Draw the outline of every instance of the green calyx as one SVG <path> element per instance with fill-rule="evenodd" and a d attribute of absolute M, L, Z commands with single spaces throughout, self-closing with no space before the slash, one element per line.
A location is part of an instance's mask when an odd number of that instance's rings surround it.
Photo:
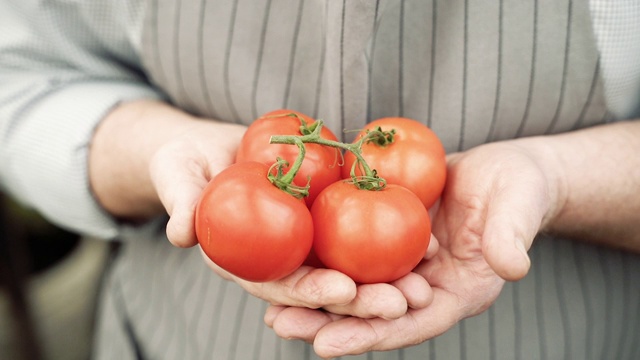
<path fill-rule="evenodd" d="M 396 133 L 395 129 L 388 131 L 383 131 L 379 126 L 374 130 L 368 130 L 365 136 L 366 144 L 373 143 L 379 146 L 384 147 L 389 145 L 393 143 L 395 139 L 394 138 Z"/>

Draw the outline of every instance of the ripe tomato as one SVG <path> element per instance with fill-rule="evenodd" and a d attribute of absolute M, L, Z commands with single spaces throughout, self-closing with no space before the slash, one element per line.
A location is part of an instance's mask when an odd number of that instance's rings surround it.
<path fill-rule="evenodd" d="M 314 124 L 315 120 L 306 115 L 292 110 L 283 109 L 270 112 L 262 116 L 251 124 L 243 137 L 236 156 L 236 162 L 249 161 L 256 161 L 271 165 L 275 162 L 278 156 L 292 165 L 296 158 L 299 150 L 295 145 L 279 144 L 269 144 L 271 135 L 302 135 L 300 131 L 301 122 L 298 118 L 289 114 L 296 114 L 304 118 L 308 125 Z M 340 179 L 339 153 L 336 149 L 316 144 L 305 144 L 306 154 L 303 163 L 294 180 L 295 185 L 305 186 L 310 178 L 309 196 L 305 198 L 306 203 L 310 206 L 321 191 L 330 184 Z M 320 134 L 321 137 L 329 140 L 338 141 L 335 135 L 330 129 L 323 127 Z"/>
<path fill-rule="evenodd" d="M 343 272 L 357 282 L 364 283 L 390 282 L 407 274 L 419 263 L 425 254 L 430 241 L 431 225 L 427 211 L 415 194 L 405 188 L 395 185 L 388 185 L 383 190 L 373 191 L 359 189 L 352 183 L 345 181 L 339 181 L 326 188 L 317 198 L 311 209 L 314 226 L 314 239 L 313 250 L 326 267 Z"/>
<path fill-rule="evenodd" d="M 404 186 L 416 194 L 427 209 L 435 203 L 442 193 L 446 179 L 446 166 L 445 151 L 442 144 L 436 134 L 426 126 L 414 120 L 397 117 L 389 117 L 376 120 L 370 123 L 359 133 L 354 142 L 366 133 L 367 129 L 372 130 L 379 127 L 384 131 L 395 129 L 394 141 L 384 146 L 371 142 L 362 145 L 362 154 L 369 167 L 376 170 L 379 176 L 386 179 L 388 184 L 396 184 Z M 342 179 L 350 178 L 350 172 L 355 159 L 352 153 L 347 152 L 342 170 Z M 356 175 L 361 175 L 360 171 L 356 170 Z"/>
<path fill-rule="evenodd" d="M 196 233 L 198 241 L 206 255 L 219 266 L 237 276 L 250 281 L 263 282 L 280 279 L 296 270 L 303 262 L 311 249 L 313 238 L 313 225 L 310 213 L 303 200 L 298 199 L 274 186 L 267 177 L 269 166 L 256 162 L 246 162 L 233 165 L 219 173 L 204 189 L 196 209 Z"/>

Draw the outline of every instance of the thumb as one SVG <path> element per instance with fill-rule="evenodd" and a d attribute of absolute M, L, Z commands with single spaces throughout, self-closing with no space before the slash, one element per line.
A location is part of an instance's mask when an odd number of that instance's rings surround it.
<path fill-rule="evenodd" d="M 169 216 L 169 220 L 166 227 L 167 238 L 176 247 L 190 247 L 197 244 L 195 232 L 195 210 L 202 191 L 208 181 L 204 169 L 206 163 L 197 159 L 193 160 L 184 157 L 166 156 L 162 153 L 152 160 L 150 168 L 152 181 L 160 199 Z M 185 169 L 185 164 L 190 164 L 191 168 Z"/>
<path fill-rule="evenodd" d="M 166 233 L 169 240 L 174 246 L 181 247 L 190 247 L 197 244 L 197 240 L 195 232 L 195 212 L 200 191 L 195 188 L 183 191 L 180 198 L 176 198 L 171 210 L 169 219 L 166 226 Z"/>
<path fill-rule="evenodd" d="M 500 189 L 495 191 L 487 211 L 485 227 L 483 234 L 483 253 L 487 262 L 496 273 L 505 280 L 514 281 L 522 279 L 528 272 L 531 265 L 527 252 L 540 229 L 543 218 L 548 208 L 547 196 L 542 183 L 536 184 L 534 180 L 519 179 L 519 178 L 502 185 Z"/>

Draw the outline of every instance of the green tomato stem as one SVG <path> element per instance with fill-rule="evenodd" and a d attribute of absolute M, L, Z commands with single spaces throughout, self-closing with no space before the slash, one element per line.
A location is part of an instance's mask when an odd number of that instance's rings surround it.
<path fill-rule="evenodd" d="M 309 184 L 303 187 L 293 184 L 293 181 L 301 166 L 305 156 L 306 150 L 304 144 L 300 141 L 296 139 L 294 142 L 300 150 L 293 165 L 290 170 L 285 175 L 283 169 L 289 165 L 287 161 L 278 157 L 276 162 L 271 167 L 268 172 L 268 178 L 270 182 L 280 189 L 299 199 L 306 197 L 309 193 Z M 271 174 L 274 167 L 276 170 L 276 175 Z"/>
<path fill-rule="evenodd" d="M 286 144 L 297 145 L 304 153 L 304 143 L 313 143 L 325 146 L 333 147 L 351 152 L 357 159 L 353 166 L 360 165 L 362 170 L 364 181 L 368 184 L 359 187 L 371 190 L 382 188 L 387 184 L 385 180 L 378 177 L 376 173 L 366 162 L 362 155 L 362 145 L 371 139 L 386 135 L 380 130 L 372 130 L 355 143 L 346 143 L 325 139 L 320 136 L 321 130 L 324 124 L 321 119 L 314 124 L 313 131 L 309 134 L 300 136 L 290 135 L 277 135 L 271 136 L 270 143 L 275 144 Z M 300 158 L 300 155 L 287 175 L 293 174 L 292 179 L 301 164 L 296 167 L 296 164 Z M 355 184 L 361 183 L 356 176 L 352 167 L 351 176 Z M 374 181 L 379 184 L 370 185 Z"/>
<path fill-rule="evenodd" d="M 300 168 L 303 162 L 304 158 L 306 154 L 306 148 L 303 142 L 298 138 L 294 138 L 293 143 L 299 148 L 299 152 L 290 170 L 283 176 L 282 175 L 281 181 L 290 184 L 292 183 Z"/>

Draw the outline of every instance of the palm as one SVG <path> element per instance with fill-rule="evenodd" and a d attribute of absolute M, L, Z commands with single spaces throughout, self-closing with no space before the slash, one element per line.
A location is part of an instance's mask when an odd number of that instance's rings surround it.
<path fill-rule="evenodd" d="M 448 183 L 433 221 L 433 231 L 440 244 L 440 250 L 433 259 L 420 265 L 415 271 L 425 277 L 438 296 L 434 297 L 434 302 L 455 298 L 460 306 L 458 316 L 462 318 L 478 314 L 490 306 L 499 294 L 506 279 L 517 280 L 525 275 L 529 265 L 518 252 L 529 246 L 539 228 L 548 205 L 546 201 L 548 197 L 545 180 L 536 164 L 520 149 L 510 145 L 496 144 L 472 152 L 454 155 L 449 158 Z M 522 240 L 522 249 L 517 249 L 518 242 L 513 240 Z"/>
<path fill-rule="evenodd" d="M 283 310 L 277 317 L 274 328 L 278 333 L 299 335 L 314 342 L 316 353 L 326 357 L 376 350 L 394 349 L 421 342 L 445 332 L 462 319 L 480 313 L 491 305 L 500 292 L 506 280 L 518 280 L 528 272 L 529 264 L 526 252 L 549 210 L 552 197 L 549 193 L 547 180 L 540 167 L 521 146 L 510 144 L 497 144 L 450 156 L 447 185 L 433 220 L 433 232 L 441 247 L 435 257 L 420 264 L 414 271 L 426 279 L 433 289 L 433 299 L 430 305 L 419 309 L 412 309 L 399 319 L 323 318 L 312 310 Z M 294 321 L 302 318 L 315 322 L 315 330 L 308 330 L 296 334 Z"/>
<path fill-rule="evenodd" d="M 421 264 L 414 271 L 425 277 L 434 290 L 441 290 L 440 297 L 436 297 L 433 301 L 444 301 L 448 297 L 454 297 L 460 302 L 466 303 L 469 307 L 466 313 L 459 315 L 465 317 L 479 313 L 492 303 L 501 290 L 504 280 L 498 276 L 484 258 L 482 241 L 485 226 L 484 215 L 487 211 L 487 202 L 482 198 L 472 194 L 468 186 L 448 186 L 433 221 L 433 233 L 439 241 L 440 249 L 434 258 Z M 450 182 L 458 180 L 454 178 Z"/>

